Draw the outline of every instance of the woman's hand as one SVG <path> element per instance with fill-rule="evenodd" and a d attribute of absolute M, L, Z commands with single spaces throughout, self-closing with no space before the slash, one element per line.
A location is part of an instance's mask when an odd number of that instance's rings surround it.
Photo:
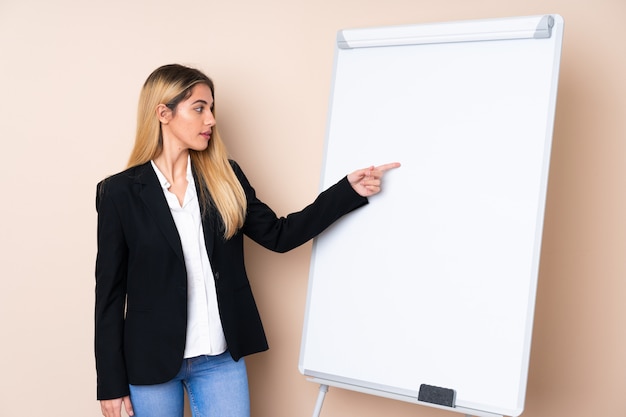
<path fill-rule="evenodd" d="M 368 168 L 357 170 L 348 175 L 347 178 L 354 190 L 360 195 L 364 197 L 368 197 L 378 193 L 381 189 L 381 181 L 384 174 L 388 170 L 400 167 L 400 163 L 396 162 L 382 165 L 376 167 L 372 166 Z"/>
<path fill-rule="evenodd" d="M 116 399 L 106 400 L 101 400 L 100 403 L 103 416 L 108 417 L 121 417 L 121 412 L 122 404 L 124 405 L 126 413 L 130 416 L 133 416 L 134 414 L 129 395 L 124 397 Z"/>

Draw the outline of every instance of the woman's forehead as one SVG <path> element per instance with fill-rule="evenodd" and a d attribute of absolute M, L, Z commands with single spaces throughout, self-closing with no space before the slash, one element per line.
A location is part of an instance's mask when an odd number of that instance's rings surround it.
<path fill-rule="evenodd" d="M 209 86 L 205 84 L 201 83 L 199 83 L 192 87 L 191 94 L 189 98 L 195 97 L 196 99 L 199 98 L 203 98 L 206 100 L 208 97 L 212 102 L 213 95 L 211 90 Z"/>

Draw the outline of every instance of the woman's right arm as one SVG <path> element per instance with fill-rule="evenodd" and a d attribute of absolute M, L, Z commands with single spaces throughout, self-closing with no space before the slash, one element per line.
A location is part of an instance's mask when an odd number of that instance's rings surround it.
<path fill-rule="evenodd" d="M 102 413 L 104 417 L 121 417 L 121 411 L 122 405 L 124 405 L 126 412 L 129 416 L 133 416 L 134 414 L 129 395 L 118 399 L 104 400 L 100 400 Z"/>
<path fill-rule="evenodd" d="M 97 240 L 98 250 L 96 259 L 95 314 L 95 350 L 97 377 L 97 396 L 99 400 L 121 399 L 129 394 L 129 390 L 123 348 L 124 318 L 126 291 L 126 279 L 128 259 L 128 250 L 119 213 L 114 200 L 113 186 L 111 182 L 106 181 L 97 185 L 96 208 L 98 213 L 97 232 Z"/>

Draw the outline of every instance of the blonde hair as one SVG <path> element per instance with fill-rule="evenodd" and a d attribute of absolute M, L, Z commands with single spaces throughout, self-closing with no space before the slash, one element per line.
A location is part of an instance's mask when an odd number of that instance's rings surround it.
<path fill-rule="evenodd" d="M 160 122 L 156 114 L 156 109 L 159 104 L 164 104 L 175 112 L 176 106 L 191 95 L 192 88 L 197 84 L 208 85 L 214 97 L 214 86 L 211 79 L 198 70 L 172 63 L 156 69 L 148 78 L 144 84 L 139 98 L 135 144 L 128 161 L 128 167 L 140 165 L 156 158 L 162 151 L 163 141 Z M 215 126 L 207 148 L 202 151 L 189 150 L 193 169 L 199 183 L 199 198 L 203 217 L 207 214 L 209 207 L 213 204 L 221 218 L 224 236 L 228 240 L 244 225 L 247 206 L 245 193 L 229 161 L 227 150 Z"/>

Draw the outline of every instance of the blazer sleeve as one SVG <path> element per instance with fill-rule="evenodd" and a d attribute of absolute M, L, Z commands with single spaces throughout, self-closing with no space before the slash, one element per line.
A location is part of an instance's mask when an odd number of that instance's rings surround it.
<path fill-rule="evenodd" d="M 97 230 L 97 240 L 98 250 L 96 259 L 95 314 L 95 350 L 97 377 L 97 400 L 118 398 L 128 395 L 129 391 L 123 349 L 124 318 L 128 251 L 119 214 L 105 181 L 98 184 L 96 196 L 96 208 L 98 213 Z"/>
<path fill-rule="evenodd" d="M 247 214 L 243 232 L 253 240 L 268 249 L 278 252 L 285 252 L 299 246 L 315 237 L 337 220 L 344 215 L 368 203 L 368 199 L 355 192 L 346 177 L 320 194 L 314 201 L 299 212 L 292 213 L 284 217 L 278 217 L 272 209 L 257 198 L 256 193 L 239 166 L 233 162 L 233 168 L 245 191 L 247 198 Z"/>

